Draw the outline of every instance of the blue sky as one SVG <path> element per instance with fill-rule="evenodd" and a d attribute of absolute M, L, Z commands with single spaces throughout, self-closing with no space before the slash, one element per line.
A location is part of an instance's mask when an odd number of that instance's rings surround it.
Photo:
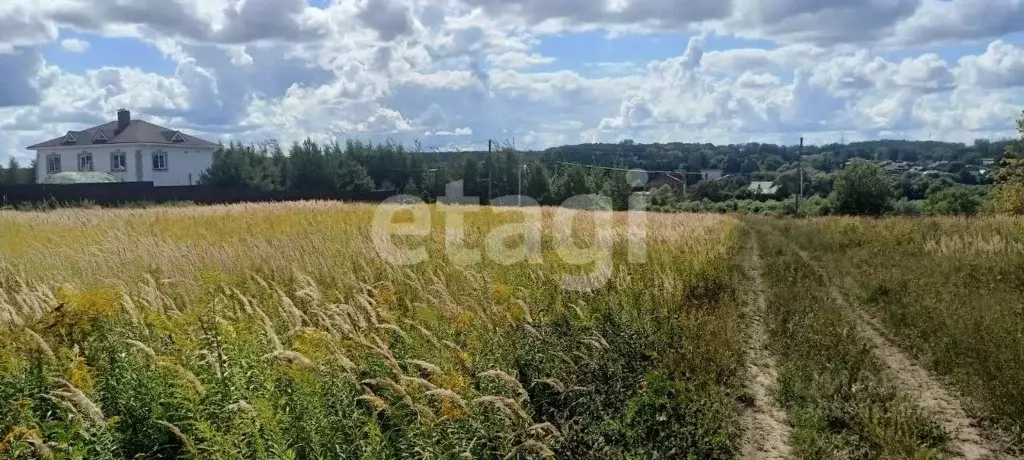
<path fill-rule="evenodd" d="M 180 0 L 181 8 L 165 11 L 164 3 L 140 4 L 139 9 L 113 8 L 104 0 L 44 5 L 36 0 L 7 0 L 0 8 L 0 71 L 8 79 L 0 93 L 0 157 L 29 158 L 23 147 L 113 117 L 116 108 L 127 107 L 138 117 L 213 140 L 257 141 L 272 137 L 288 143 L 302 138 L 419 141 L 431 148 L 482 148 L 488 139 L 516 138 L 517 146 L 529 148 L 597 141 L 787 142 L 803 136 L 811 142 L 844 136 L 851 140 L 885 137 L 929 138 L 957 141 L 1013 135 L 1012 121 L 1024 105 L 1024 3 L 1013 0 L 902 0 L 894 3 L 835 0 L 809 9 L 805 0 L 682 0 L 672 8 L 666 0 L 627 0 L 572 4 L 526 0 L 295 0 L 268 2 L 233 0 Z"/>

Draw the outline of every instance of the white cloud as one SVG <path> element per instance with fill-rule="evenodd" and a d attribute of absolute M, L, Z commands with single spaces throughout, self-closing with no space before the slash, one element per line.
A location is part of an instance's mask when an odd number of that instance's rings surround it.
<path fill-rule="evenodd" d="M 61 41 L 61 47 L 67 51 L 74 53 L 81 53 L 87 50 L 90 44 L 86 41 L 79 39 L 71 38 L 73 39 L 65 39 Z"/>
<path fill-rule="evenodd" d="M 962 84 L 975 87 L 992 89 L 1024 86 L 1024 49 L 1002 41 L 997 40 L 990 43 L 983 54 L 974 56 L 964 56 L 959 61 L 960 70 L 958 76 Z"/>
<path fill-rule="evenodd" d="M 467 127 L 461 127 L 463 128 L 458 128 L 453 131 L 443 131 L 445 130 L 433 131 L 434 132 L 428 131 L 424 132 L 424 136 L 473 136 L 473 130 Z"/>
<path fill-rule="evenodd" d="M 310 137 L 389 137 L 409 141 L 419 136 L 442 144 L 485 145 L 488 138 L 515 137 L 520 148 L 600 140 L 748 142 L 824 138 L 846 130 L 850 139 L 891 132 L 948 138 L 1006 131 L 1024 103 L 1024 50 L 1003 36 L 1021 27 L 1022 0 L 686 0 L 682 3 L 659 0 L 337 0 L 318 8 L 303 0 L 54 0 L 50 2 L 10 0 L 0 3 L 0 75 L 0 156 L 46 137 L 112 119 L 116 107 L 127 107 L 140 117 L 224 139 L 255 140 L 276 136 L 285 142 Z M 139 39 L 155 45 L 175 68 L 164 75 L 128 68 L 101 67 L 74 73 L 43 59 L 43 46 L 58 40 L 62 27 L 84 34 Z M 690 38 L 677 56 L 645 62 L 637 58 L 579 63 L 574 49 L 540 51 L 539 43 L 575 30 L 597 30 L 614 34 L 685 31 Z M 991 43 L 982 54 L 950 58 L 928 43 L 983 39 Z M 714 49 L 735 37 L 764 39 L 756 48 Z M 59 42 L 67 50 L 85 49 L 76 38 Z"/>

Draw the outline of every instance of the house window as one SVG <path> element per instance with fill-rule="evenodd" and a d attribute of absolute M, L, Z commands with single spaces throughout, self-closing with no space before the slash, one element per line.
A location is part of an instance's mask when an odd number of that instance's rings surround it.
<path fill-rule="evenodd" d="M 121 151 L 116 151 L 111 153 L 111 171 L 127 171 L 126 157 L 126 153 Z"/>
<path fill-rule="evenodd" d="M 153 170 L 164 171 L 162 170 L 167 170 L 167 157 L 166 152 L 161 151 L 157 151 L 152 154 L 153 164 Z"/>
<path fill-rule="evenodd" d="M 180 132 L 176 132 L 173 136 L 171 140 L 171 142 L 176 143 L 185 142 L 184 138 Z"/>
<path fill-rule="evenodd" d="M 57 173 L 61 171 L 61 158 L 59 154 L 54 153 L 47 156 L 46 160 L 47 172 L 51 174 L 53 173 Z"/>
<path fill-rule="evenodd" d="M 93 171 L 93 158 L 91 153 L 87 152 L 82 152 L 78 154 L 78 171 Z"/>

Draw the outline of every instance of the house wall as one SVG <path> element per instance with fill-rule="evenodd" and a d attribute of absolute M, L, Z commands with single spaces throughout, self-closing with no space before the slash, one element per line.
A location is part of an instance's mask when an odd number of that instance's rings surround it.
<path fill-rule="evenodd" d="M 214 147 L 202 148 L 168 145 L 128 144 L 114 144 L 50 148 L 36 150 L 36 174 L 38 183 L 42 183 L 49 173 L 47 169 L 47 157 L 51 155 L 59 155 L 61 159 L 61 172 L 79 171 L 79 154 L 87 152 L 93 155 L 93 171 L 110 172 L 126 182 L 153 182 L 155 186 L 176 186 L 197 184 L 202 173 L 212 165 Z M 127 167 L 124 171 L 112 171 L 111 153 L 119 151 L 125 152 Z M 153 170 L 153 155 L 158 151 L 166 152 L 166 170 Z M 141 165 L 136 161 L 141 155 Z"/>

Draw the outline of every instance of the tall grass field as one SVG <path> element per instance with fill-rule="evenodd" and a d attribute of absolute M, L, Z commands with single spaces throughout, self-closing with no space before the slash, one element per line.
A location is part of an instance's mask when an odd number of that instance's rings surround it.
<path fill-rule="evenodd" d="M 425 229 L 382 235 L 381 206 L 319 202 L 198 207 L 0 212 L 0 459 L 768 459 L 1019 458 L 1024 451 L 1024 221 L 1013 218 L 780 218 L 648 213 L 572 211 L 556 208 L 422 207 L 386 215 L 386 221 Z M 419 263 L 396 263 L 381 238 L 401 249 L 421 248 Z M 565 246 L 603 248 L 608 258 L 587 259 L 565 251 Z M 531 216 L 539 238 L 509 230 Z M 450 232 L 450 210 L 464 210 L 462 231 Z M 511 259 L 492 256 L 515 247 L 529 248 Z"/>
<path fill-rule="evenodd" d="M 72 210 L 0 213 L 0 458 L 225 458 L 290 459 L 337 458 L 732 458 L 738 450 L 737 408 L 742 397 L 743 354 L 733 259 L 740 238 L 739 221 L 721 215 L 649 215 L 645 264 L 627 264 L 625 213 L 614 214 L 613 270 L 607 283 L 589 292 L 562 288 L 561 275 L 591 269 L 566 263 L 554 248 L 552 210 L 545 210 L 540 259 L 507 265 L 487 260 L 466 264 L 446 256 L 441 213 L 432 210 L 433 231 L 398 243 L 423 245 L 430 256 L 424 263 L 403 266 L 385 262 L 374 247 L 374 206 L 312 202 L 138 210 Z M 466 216 L 465 248 L 482 247 L 485 234 L 516 217 L 484 208 Z M 581 247 L 599 237 L 588 214 L 580 213 L 572 233 Z"/>

